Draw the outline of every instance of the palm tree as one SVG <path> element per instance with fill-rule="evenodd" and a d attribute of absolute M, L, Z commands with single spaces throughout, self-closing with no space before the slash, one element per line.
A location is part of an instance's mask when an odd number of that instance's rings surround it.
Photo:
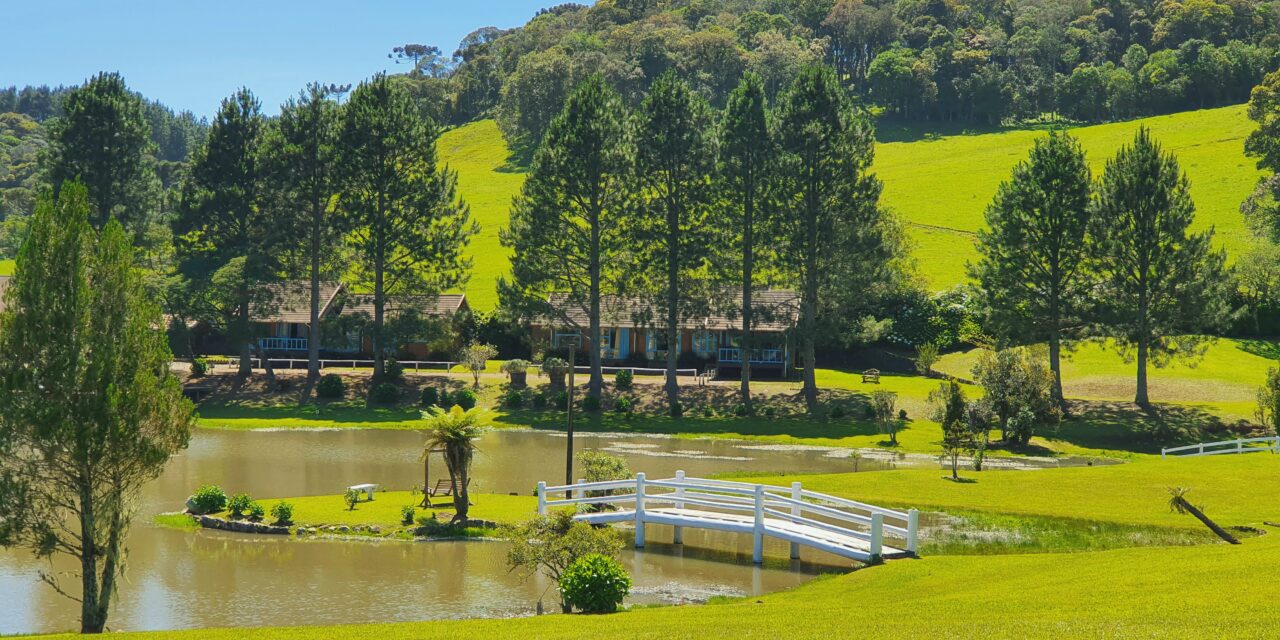
<path fill-rule="evenodd" d="M 470 502 L 468 489 L 470 468 L 476 449 L 475 441 L 487 428 L 485 422 L 487 411 L 477 408 L 465 410 L 456 405 L 448 411 L 432 406 L 422 414 L 427 423 L 428 438 L 423 447 L 422 459 L 434 451 L 442 450 L 450 478 L 455 512 L 452 522 L 461 523 L 467 520 Z"/>
<path fill-rule="evenodd" d="M 1203 507 L 1197 507 L 1191 504 L 1185 497 L 1192 489 L 1184 487 L 1172 487 L 1168 488 L 1170 495 L 1169 506 L 1170 510 L 1180 514 L 1189 514 L 1195 517 L 1226 542 L 1233 544 L 1241 543 L 1232 535 L 1206 516 L 1202 511 Z"/>

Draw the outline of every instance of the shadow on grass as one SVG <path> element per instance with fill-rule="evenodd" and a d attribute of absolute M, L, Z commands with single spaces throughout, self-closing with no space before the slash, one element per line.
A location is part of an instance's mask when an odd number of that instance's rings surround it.
<path fill-rule="evenodd" d="M 1049 439 L 1062 441 L 1085 448 L 1106 449 L 1139 453 L 1159 453 L 1161 447 L 1202 441 L 1206 434 L 1218 432 L 1225 428 L 1220 419 L 1201 408 L 1160 404 L 1146 410 L 1132 403 L 1071 402 L 1071 417 L 1065 420 L 1056 431 L 1045 435 Z"/>
<path fill-rule="evenodd" d="M 361 404 L 318 404 L 296 405 L 246 403 L 231 403 L 227 404 L 203 404 L 198 407 L 200 418 L 211 419 L 299 420 L 323 420 L 337 422 L 366 423 L 396 423 L 417 420 L 422 416 L 417 408 L 403 407 L 369 408 Z"/>
<path fill-rule="evenodd" d="M 749 416 L 745 417 L 727 416 L 708 417 L 687 415 L 677 418 L 662 415 L 636 414 L 629 416 L 615 413 L 595 412 L 575 413 L 574 429 L 585 432 L 611 432 L 626 433 L 711 435 L 782 436 L 811 439 L 823 438 L 832 439 L 880 434 L 877 427 L 869 421 L 833 420 L 800 416 Z M 534 429 L 563 431 L 565 426 L 565 414 L 559 411 L 510 410 L 503 418 L 502 422 Z"/>
<path fill-rule="evenodd" d="M 1237 345 L 1242 351 L 1265 358 L 1273 360 L 1280 360 L 1280 341 L 1257 339 L 1242 339 L 1237 341 Z"/>

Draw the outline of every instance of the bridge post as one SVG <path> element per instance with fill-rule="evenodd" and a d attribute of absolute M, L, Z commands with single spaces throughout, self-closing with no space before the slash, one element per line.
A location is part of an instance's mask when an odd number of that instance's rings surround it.
<path fill-rule="evenodd" d="M 918 533 L 919 511 L 911 508 L 908 512 L 908 524 L 907 551 L 912 554 L 916 554 L 918 543 Z"/>
<path fill-rule="evenodd" d="M 683 527 L 676 525 L 673 530 L 673 544 L 683 544 Z M 684 504 L 682 498 L 685 491 L 683 487 L 677 487 L 676 492 L 676 501 L 673 506 L 677 509 L 684 509 Z M 675 477 L 678 483 L 684 482 L 686 473 L 682 470 L 677 470 Z"/>
<path fill-rule="evenodd" d="M 764 507 L 764 496 L 765 494 L 763 485 L 756 485 L 754 499 L 754 517 L 753 540 L 753 562 L 758 565 L 763 563 Z"/>
<path fill-rule="evenodd" d="M 791 499 L 799 502 L 802 498 L 802 483 L 797 481 L 792 483 L 791 488 Z M 790 558 L 796 560 L 800 558 L 800 545 L 796 542 L 790 542 Z M 793 516 L 801 516 L 801 506 L 794 503 L 791 507 L 791 512 Z"/>
<path fill-rule="evenodd" d="M 870 549 L 871 562 L 879 562 L 882 556 L 883 536 L 883 514 L 877 512 L 872 514 Z"/>
<path fill-rule="evenodd" d="M 642 472 L 636 474 L 636 487 L 635 508 L 634 512 L 635 520 L 635 542 L 634 546 L 637 548 L 644 548 L 645 544 L 645 526 L 644 515 L 645 507 L 644 503 L 645 489 L 645 474 Z"/>
<path fill-rule="evenodd" d="M 584 489 L 580 489 L 576 497 L 585 498 L 588 492 Z M 585 483 L 587 481 L 581 478 L 577 479 L 576 483 L 580 485 Z"/>
<path fill-rule="evenodd" d="M 546 497 L 545 493 L 546 485 L 545 481 L 539 481 L 537 485 L 537 513 L 541 516 L 546 515 Z"/>

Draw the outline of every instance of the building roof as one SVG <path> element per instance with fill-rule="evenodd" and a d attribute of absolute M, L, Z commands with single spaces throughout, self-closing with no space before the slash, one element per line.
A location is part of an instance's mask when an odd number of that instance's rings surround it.
<path fill-rule="evenodd" d="M 767 289 L 753 292 L 752 300 L 757 316 L 754 321 L 754 328 L 759 331 L 786 331 L 797 323 L 799 315 L 799 300 L 795 291 Z M 645 317 L 653 318 L 657 315 L 650 304 L 639 298 L 616 296 L 604 296 L 601 300 L 601 323 L 607 327 L 639 327 L 642 323 L 637 321 Z M 720 303 L 720 309 L 708 314 L 683 320 L 680 325 L 680 329 L 732 330 L 741 328 L 742 294 L 738 292 L 727 296 Z M 548 297 L 548 304 L 563 315 L 563 319 L 554 320 L 548 324 L 559 324 L 567 320 L 567 324 L 585 327 L 588 323 L 587 313 L 580 305 L 570 303 L 569 295 L 565 293 L 555 293 Z"/>
<path fill-rule="evenodd" d="M 299 323 L 306 324 L 310 322 L 310 282 L 306 280 L 294 280 L 267 285 L 266 289 L 270 294 L 269 300 L 255 306 L 251 313 L 251 321 L 267 323 Z M 325 316 L 344 287 L 340 282 L 320 282 L 320 315 Z"/>
<path fill-rule="evenodd" d="M 443 294 L 436 296 L 389 296 L 384 305 L 384 312 L 390 316 L 412 308 L 424 316 L 435 317 L 450 316 L 467 307 L 465 294 Z M 343 306 L 340 313 L 344 315 L 353 315 L 364 314 L 370 317 L 374 316 L 374 307 L 372 296 L 366 295 L 353 296 Z"/>

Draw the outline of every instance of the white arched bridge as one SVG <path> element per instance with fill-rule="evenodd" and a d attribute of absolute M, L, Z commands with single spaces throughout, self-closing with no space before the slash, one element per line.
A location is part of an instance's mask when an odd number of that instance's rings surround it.
<path fill-rule="evenodd" d="M 893 510 L 804 489 L 799 481 L 787 487 L 688 477 L 681 471 L 673 478 L 650 480 L 641 472 L 634 479 L 555 486 L 538 483 L 538 514 L 557 507 L 592 507 L 574 515 L 577 520 L 594 524 L 635 522 L 635 547 L 644 548 L 646 523 L 674 526 L 674 543 L 683 544 L 683 527 L 691 527 L 749 534 L 754 536 L 753 561 L 763 563 L 763 537 L 768 536 L 789 541 L 791 558 L 798 558 L 801 545 L 863 562 L 916 556 L 918 536 L 918 512 Z M 900 547 L 888 546 L 886 539 L 899 543 Z M 552 494 L 564 494 L 565 498 L 551 499 Z"/>

